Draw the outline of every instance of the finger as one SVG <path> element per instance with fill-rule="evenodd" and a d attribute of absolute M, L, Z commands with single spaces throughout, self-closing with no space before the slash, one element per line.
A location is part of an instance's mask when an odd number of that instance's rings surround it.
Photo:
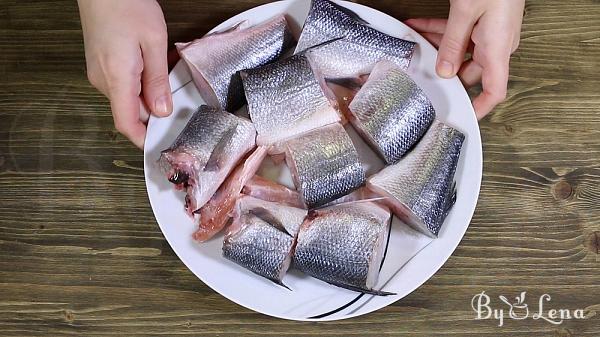
<path fill-rule="evenodd" d="M 144 62 L 144 68 L 142 74 L 142 90 L 144 99 L 147 106 L 153 114 L 163 118 L 171 114 L 173 107 L 170 86 L 168 76 L 167 45 L 166 32 L 163 36 L 153 37 L 154 40 L 142 44 L 142 55 Z"/>
<path fill-rule="evenodd" d="M 458 73 L 458 75 L 461 81 L 466 88 L 472 87 L 481 82 L 482 74 L 482 67 L 477 63 L 473 60 L 469 60 L 464 63 Z"/>
<path fill-rule="evenodd" d="M 118 131 L 129 139 L 138 147 L 142 149 L 144 145 L 146 131 L 146 127 L 140 120 L 140 99 L 134 87 L 123 87 L 113 86 L 110 93 L 111 106 L 115 127 Z"/>
<path fill-rule="evenodd" d="M 489 55 L 494 55 L 484 60 L 486 61 L 482 63 L 482 93 L 472 102 L 478 119 L 481 119 L 491 112 L 495 106 L 505 100 L 507 93 L 507 88 L 509 72 L 509 54 L 505 55 L 499 52 L 495 53 L 493 49 Z M 477 55 L 477 50 L 475 52 Z"/>
<path fill-rule="evenodd" d="M 422 36 L 427 40 L 438 50 L 443 37 L 443 35 L 438 33 L 421 33 Z"/>
<path fill-rule="evenodd" d="M 464 59 L 466 51 L 470 42 L 470 38 L 476 19 L 474 15 L 462 7 L 455 6 L 451 6 L 449 17 L 444 35 L 441 43 L 439 49 L 436 68 L 438 75 L 444 78 L 450 78 L 457 74 Z"/>
<path fill-rule="evenodd" d="M 415 30 L 419 32 L 435 33 L 439 34 L 443 34 L 446 30 L 447 20 L 445 19 L 427 18 L 417 18 L 413 19 L 407 19 L 404 23 Z"/>
<path fill-rule="evenodd" d="M 145 125 L 147 125 L 150 117 L 150 112 L 146 106 L 146 105 L 142 97 L 139 97 L 139 104 L 140 108 L 139 115 L 139 120 Z"/>

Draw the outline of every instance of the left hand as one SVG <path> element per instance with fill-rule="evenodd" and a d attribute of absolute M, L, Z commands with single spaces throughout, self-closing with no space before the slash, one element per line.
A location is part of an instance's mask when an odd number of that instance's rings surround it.
<path fill-rule="evenodd" d="M 409 19 L 405 23 L 420 33 L 439 49 L 436 68 L 438 75 L 445 78 L 450 78 L 458 75 L 465 86 L 470 87 L 482 83 L 482 93 L 472 101 L 478 119 L 482 119 L 493 110 L 495 106 L 505 100 L 507 93 L 510 57 L 517 49 L 519 44 L 524 7 L 524 0 L 450 0 L 450 11 L 448 19 Z M 465 60 L 465 55 L 467 51 L 471 52 L 472 59 Z"/>

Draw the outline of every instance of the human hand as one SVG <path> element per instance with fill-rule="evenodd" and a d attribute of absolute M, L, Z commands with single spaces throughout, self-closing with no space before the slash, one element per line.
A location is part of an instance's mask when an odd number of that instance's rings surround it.
<path fill-rule="evenodd" d="M 494 107 L 506 98 L 509 70 L 510 56 L 515 52 L 519 45 L 524 6 L 524 0 L 450 0 L 450 11 L 448 19 L 411 19 L 404 22 L 420 33 L 439 49 L 436 68 L 438 75 L 445 78 L 449 78 L 458 75 L 466 87 L 470 87 L 482 83 L 482 93 L 472 101 L 478 119 L 482 119 L 492 111 Z M 465 61 L 465 55 L 467 51 L 471 53 L 471 59 Z"/>
<path fill-rule="evenodd" d="M 167 30 L 163 14 L 159 4 L 153 0 L 78 0 L 85 45 L 87 72 L 90 83 L 109 98 L 116 129 L 132 141 L 137 146 L 143 149 L 146 132 L 146 123 L 149 117 L 148 111 L 159 117 L 169 116 L 173 108 L 170 85 L 168 79 L 167 50 L 168 45 Z"/>

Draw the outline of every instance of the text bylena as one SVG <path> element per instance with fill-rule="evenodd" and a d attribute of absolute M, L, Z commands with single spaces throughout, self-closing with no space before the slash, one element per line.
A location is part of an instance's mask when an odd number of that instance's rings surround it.
<path fill-rule="evenodd" d="M 526 301 L 526 292 L 522 292 L 519 296 L 515 297 L 514 302 L 510 301 L 503 295 L 498 296 L 499 300 L 497 303 L 492 303 L 490 296 L 483 291 L 481 293 L 474 296 L 471 302 L 472 307 L 476 314 L 476 319 L 481 320 L 494 319 L 498 321 L 498 326 L 502 328 L 506 317 L 515 320 L 524 320 L 529 318 L 535 320 L 543 320 L 551 324 L 558 325 L 562 324 L 565 320 L 578 319 L 585 319 L 584 309 L 574 309 L 576 310 L 550 308 L 551 296 L 548 294 L 542 294 L 537 302 L 537 308 L 529 305 Z"/>

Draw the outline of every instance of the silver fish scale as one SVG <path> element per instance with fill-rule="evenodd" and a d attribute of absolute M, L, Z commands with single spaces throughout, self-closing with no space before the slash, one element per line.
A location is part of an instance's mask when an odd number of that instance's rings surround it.
<path fill-rule="evenodd" d="M 244 104 L 244 93 L 241 79 L 238 72 L 267 64 L 279 58 L 293 44 L 293 38 L 287 24 L 286 18 L 282 16 L 274 20 L 249 28 L 226 33 L 229 39 L 206 47 L 206 56 L 204 64 L 199 65 L 205 78 L 212 88 L 224 110 L 235 111 Z"/>
<path fill-rule="evenodd" d="M 352 116 L 351 121 L 357 130 L 383 158 L 387 164 L 394 164 L 421 139 L 434 120 L 436 115 L 434 107 L 423 91 L 410 77 L 394 64 L 386 61 L 377 64 L 367 82 L 354 98 L 349 107 Z"/>
<path fill-rule="evenodd" d="M 340 124 L 336 123 L 313 131 L 288 142 L 288 147 L 286 156 L 294 177 L 295 183 L 299 189 L 305 202 L 309 208 L 318 207 L 345 195 L 360 187 L 365 181 L 365 172 L 356 150 L 349 136 Z"/>
<path fill-rule="evenodd" d="M 203 105 L 195 112 L 184 129 L 176 139 L 168 151 L 185 151 L 195 156 L 200 166 L 196 169 L 202 169 L 207 162 L 215 147 L 223 135 L 236 125 L 238 126 L 233 136 L 230 146 L 227 150 L 231 152 L 231 158 L 238 152 L 237 149 L 247 148 L 246 140 L 249 133 L 255 133 L 253 125 L 248 121 L 242 119 L 232 114 L 219 109 Z"/>
<path fill-rule="evenodd" d="M 381 32 L 361 22 L 357 15 L 346 9 L 327 0 L 314 0 L 296 48 L 297 54 L 317 46 L 324 45 L 308 52 L 311 58 L 319 67 L 325 76 L 329 78 L 354 76 L 367 73 L 379 61 L 386 58 L 404 69 L 408 68 L 416 43 L 397 38 Z M 328 44 L 324 43 L 341 38 L 341 40 Z"/>
<path fill-rule="evenodd" d="M 370 269 L 380 267 L 374 265 L 374 255 L 383 232 L 387 229 L 389 217 L 385 218 L 378 216 L 363 205 L 346 205 L 317 210 L 314 219 L 307 219 L 301 227 L 294 255 L 294 266 L 307 274 L 333 284 L 351 286 L 363 289 L 368 288 L 367 279 Z"/>
<path fill-rule="evenodd" d="M 369 179 L 369 185 L 386 192 L 397 202 L 401 203 L 411 211 L 419 223 L 407 223 L 431 236 L 437 236 L 450 208 L 454 202 L 454 177 L 465 136 L 459 131 L 436 120 L 418 145 L 397 164 L 389 166 Z"/>
<path fill-rule="evenodd" d="M 237 232 L 227 236 L 224 241 L 222 251 L 224 257 L 257 274 L 277 282 L 281 282 L 281 276 L 286 260 L 291 254 L 295 240 L 294 238 L 255 216 L 246 213 L 241 220 L 243 223 L 242 228 Z"/>
<path fill-rule="evenodd" d="M 252 120 L 259 134 L 259 144 L 263 138 L 276 141 L 298 134 L 338 121 L 339 117 L 331 105 L 313 71 L 307 58 L 301 55 L 297 55 L 284 60 L 255 69 L 243 71 L 242 77 L 248 103 L 248 109 Z"/>

